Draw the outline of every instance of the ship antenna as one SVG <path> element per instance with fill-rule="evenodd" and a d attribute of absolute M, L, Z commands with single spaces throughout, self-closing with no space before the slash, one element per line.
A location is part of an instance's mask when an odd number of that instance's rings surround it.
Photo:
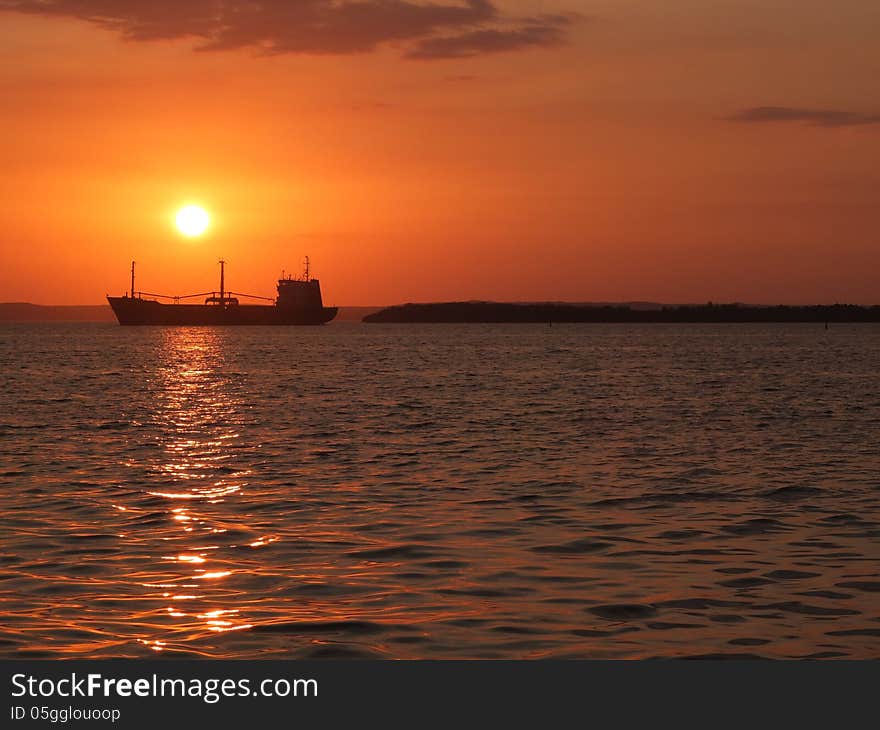
<path fill-rule="evenodd" d="M 131 261 L 131 298 L 133 299 L 135 295 L 135 261 Z"/>
<path fill-rule="evenodd" d="M 305 256 L 305 260 L 304 262 L 305 266 L 304 277 L 307 282 L 310 280 L 309 269 L 310 264 L 309 257 L 310 256 Z"/>
<path fill-rule="evenodd" d="M 224 272 L 225 262 L 224 258 L 219 260 L 221 270 L 220 275 L 220 296 L 221 306 L 225 308 L 224 281 Z"/>

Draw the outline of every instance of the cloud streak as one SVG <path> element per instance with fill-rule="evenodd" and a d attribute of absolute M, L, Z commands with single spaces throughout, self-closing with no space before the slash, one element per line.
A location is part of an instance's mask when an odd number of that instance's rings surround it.
<path fill-rule="evenodd" d="M 536 23 L 509 30 L 487 29 L 473 31 L 458 35 L 429 38 L 421 41 L 405 55 L 409 58 L 426 60 L 446 58 L 465 58 L 490 53 L 495 53 L 516 50 L 528 47 L 547 47 L 561 44 L 564 39 L 564 27 L 568 21 L 564 19 L 551 22 Z"/>
<path fill-rule="evenodd" d="M 880 124 L 880 114 L 868 114 L 843 110 L 827 109 L 813 109 L 772 106 L 760 106 L 742 110 L 728 117 L 729 121 L 744 123 L 771 123 L 796 122 L 829 128 Z"/>
<path fill-rule="evenodd" d="M 571 16 L 549 15 L 522 18 L 502 12 L 489 0 L 0 0 L 0 10 L 47 17 L 78 19 L 118 33 L 132 41 L 190 39 L 199 51 L 219 51 L 249 48 L 268 54 L 346 54 L 370 52 L 389 45 L 402 47 L 404 57 L 416 59 L 451 59 L 538 47 L 551 47 L 563 43 Z"/>

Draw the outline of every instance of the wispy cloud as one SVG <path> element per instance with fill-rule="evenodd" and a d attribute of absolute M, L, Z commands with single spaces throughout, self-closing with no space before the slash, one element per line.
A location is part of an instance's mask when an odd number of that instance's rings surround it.
<path fill-rule="evenodd" d="M 764 123 L 799 122 L 824 127 L 841 127 L 880 124 L 880 114 L 872 114 L 832 109 L 814 109 L 773 106 L 761 106 L 744 109 L 728 117 L 729 121 L 748 123 Z"/>
<path fill-rule="evenodd" d="M 0 0 L 0 10 L 41 16 L 74 18 L 115 31 L 132 41 L 194 39 L 196 50 L 211 51 L 251 48 L 266 53 L 345 54 L 369 52 L 385 45 L 402 45 L 406 57 L 424 59 L 459 58 L 482 54 L 558 45 L 571 18 L 560 15 L 525 18 L 500 11 L 491 0 L 49 0 Z"/>
<path fill-rule="evenodd" d="M 570 22 L 567 18 L 560 17 L 507 30 L 493 29 L 476 30 L 457 35 L 427 38 L 421 41 L 408 51 L 407 57 L 417 59 L 459 58 L 516 50 L 529 47 L 558 45 L 563 42 L 565 26 Z"/>

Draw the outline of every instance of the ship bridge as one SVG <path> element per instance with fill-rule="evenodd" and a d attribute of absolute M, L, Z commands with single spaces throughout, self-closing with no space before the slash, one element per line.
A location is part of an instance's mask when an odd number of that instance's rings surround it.
<path fill-rule="evenodd" d="M 309 258 L 305 257 L 304 272 L 301 277 L 286 276 L 278 280 L 277 287 L 278 296 L 277 301 L 277 307 L 291 307 L 308 310 L 313 309 L 321 309 L 323 305 L 319 279 L 310 278 L 310 269 Z"/>

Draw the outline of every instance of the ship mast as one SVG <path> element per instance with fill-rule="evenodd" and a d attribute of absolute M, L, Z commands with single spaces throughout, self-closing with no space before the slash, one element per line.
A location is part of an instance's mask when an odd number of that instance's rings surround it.
<path fill-rule="evenodd" d="M 219 260 L 220 266 L 220 298 L 221 306 L 225 308 L 226 301 L 225 300 L 224 274 L 225 260 L 221 259 Z"/>
<path fill-rule="evenodd" d="M 130 295 L 133 300 L 135 293 L 135 261 L 131 261 L 131 290 Z"/>
<path fill-rule="evenodd" d="M 310 271 L 309 273 L 310 263 L 309 256 L 305 256 L 304 265 L 304 279 L 307 283 L 310 279 Z"/>

